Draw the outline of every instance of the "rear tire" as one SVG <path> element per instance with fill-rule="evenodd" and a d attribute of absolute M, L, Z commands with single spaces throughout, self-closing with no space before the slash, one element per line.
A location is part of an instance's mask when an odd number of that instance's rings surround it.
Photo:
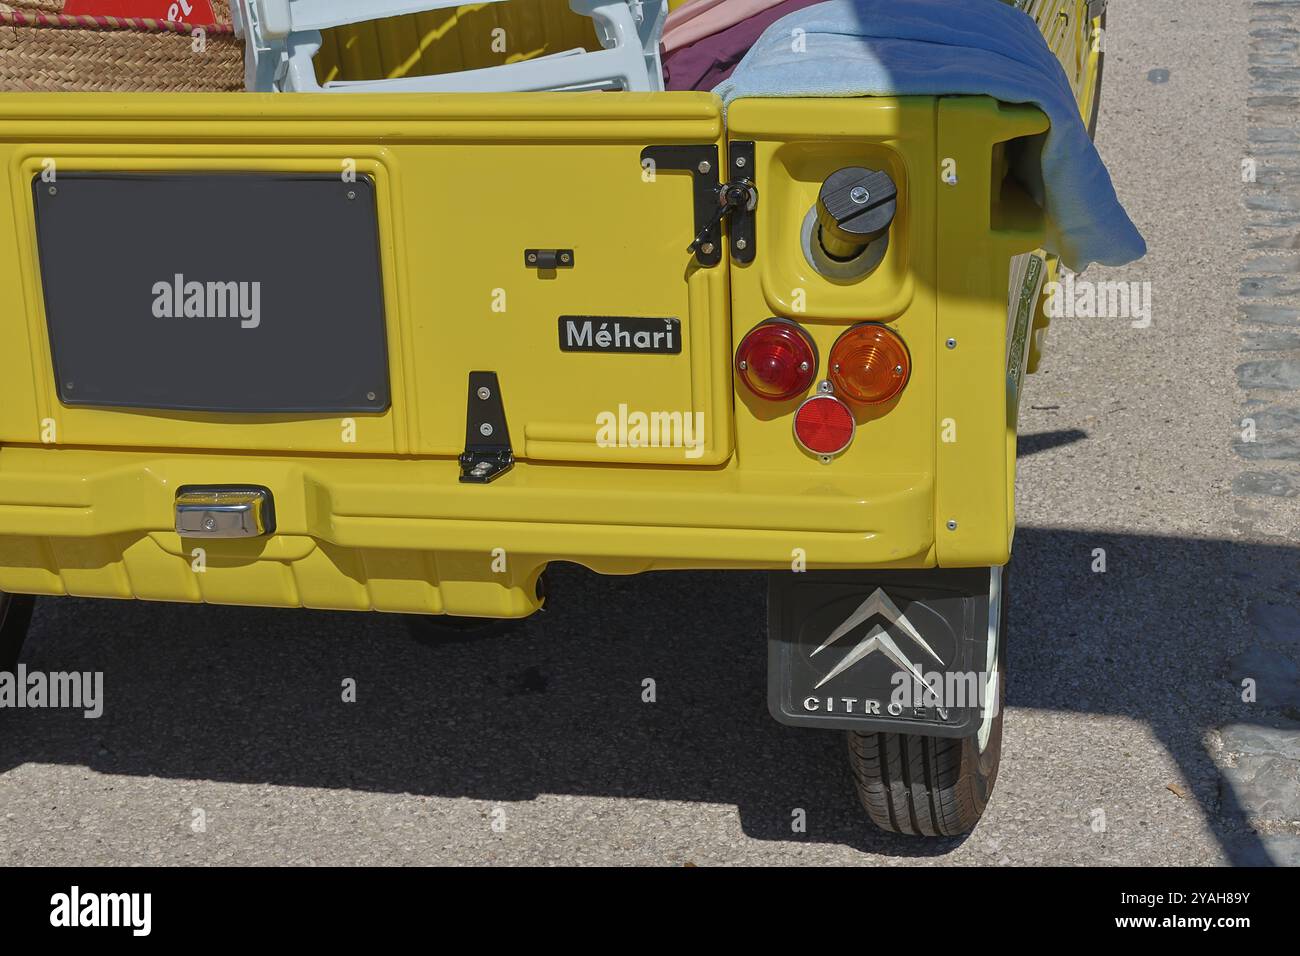
<path fill-rule="evenodd" d="M 859 799 L 873 822 L 880 828 L 895 833 L 936 837 L 954 837 L 969 833 L 981 818 L 996 781 L 1000 761 L 1003 713 L 1007 608 L 1006 575 L 1004 568 L 997 640 L 997 711 L 991 722 L 985 745 L 981 751 L 978 737 L 944 738 L 914 734 L 849 732 L 848 737 L 849 760 Z"/>

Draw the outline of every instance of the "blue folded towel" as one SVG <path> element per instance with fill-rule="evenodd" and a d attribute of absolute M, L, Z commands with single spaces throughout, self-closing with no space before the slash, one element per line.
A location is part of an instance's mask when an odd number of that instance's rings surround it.
<path fill-rule="evenodd" d="M 1147 245 L 1117 199 L 1108 173 L 1087 133 L 1068 80 L 1031 17 L 999 0 L 830 0 L 786 16 L 769 27 L 728 79 L 714 90 L 728 103 L 748 97 L 983 94 L 1008 103 L 1032 103 L 1044 111 L 1052 125 L 1042 144 L 1041 161 L 1017 167 L 1026 187 L 1046 212 L 1049 251 L 1057 253 L 1067 266 L 1079 272 L 1093 261 L 1116 267 L 1143 257 Z M 803 30 L 801 45 L 793 42 L 795 30 Z"/>

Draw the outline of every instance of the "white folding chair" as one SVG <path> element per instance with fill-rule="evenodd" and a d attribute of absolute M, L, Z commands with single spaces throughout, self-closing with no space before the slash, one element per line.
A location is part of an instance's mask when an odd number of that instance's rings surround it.
<path fill-rule="evenodd" d="M 386 79 L 318 82 L 312 60 L 321 48 L 321 30 L 344 25 L 464 5 L 462 0 L 233 0 L 231 12 L 236 34 L 246 42 L 245 81 L 248 90 L 275 92 L 492 92 L 614 90 L 653 91 L 663 90 L 659 43 L 667 13 L 667 0 L 569 0 L 570 9 L 593 19 L 602 51 L 573 50 L 499 66 L 444 74 Z"/>

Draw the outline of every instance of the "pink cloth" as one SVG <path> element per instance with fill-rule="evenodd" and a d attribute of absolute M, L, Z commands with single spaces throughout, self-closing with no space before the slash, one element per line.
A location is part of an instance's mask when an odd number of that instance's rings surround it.
<path fill-rule="evenodd" d="M 727 29 L 754 15 L 778 5 L 784 0 L 691 0 L 668 14 L 662 40 L 663 52 L 669 53 Z"/>
<path fill-rule="evenodd" d="M 794 12 L 822 1 L 818 0 L 779 0 L 775 5 L 728 28 L 664 55 L 663 60 L 665 88 L 669 90 L 711 90 L 728 78 L 764 32 L 778 20 Z"/>

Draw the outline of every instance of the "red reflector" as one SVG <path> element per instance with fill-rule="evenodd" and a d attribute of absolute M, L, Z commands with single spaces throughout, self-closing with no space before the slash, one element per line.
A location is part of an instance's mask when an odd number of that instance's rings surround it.
<path fill-rule="evenodd" d="M 849 408 L 838 399 L 828 395 L 819 395 L 809 399 L 800 406 L 795 415 L 794 430 L 797 441 L 807 450 L 817 455 L 836 455 L 845 450 L 851 442 L 855 431 L 855 423 Z"/>
<path fill-rule="evenodd" d="M 817 371 L 818 358 L 811 340 L 799 326 L 789 320 L 773 319 L 756 326 L 742 340 L 736 352 L 736 374 L 756 396 L 772 401 L 785 401 L 804 394 L 812 384 Z"/>

